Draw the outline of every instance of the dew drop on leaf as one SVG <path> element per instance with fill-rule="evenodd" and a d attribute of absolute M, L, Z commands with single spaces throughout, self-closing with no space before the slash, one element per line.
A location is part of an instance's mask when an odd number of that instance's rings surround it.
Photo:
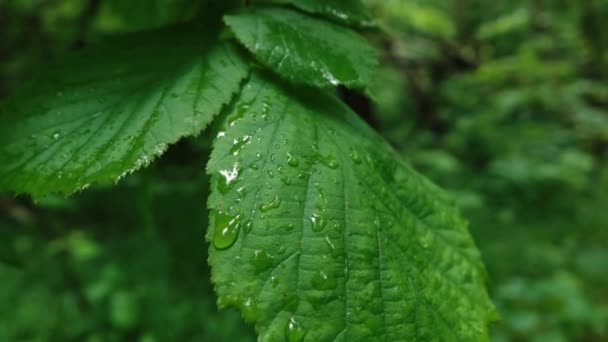
<path fill-rule="evenodd" d="M 332 169 L 336 169 L 340 166 L 336 158 L 333 154 L 330 154 L 326 156 L 321 156 L 320 154 L 317 160 L 322 164 Z"/>
<path fill-rule="evenodd" d="M 246 135 L 244 136 L 233 140 L 233 145 L 228 153 L 234 156 L 237 156 L 245 146 L 249 143 L 251 139 L 251 135 Z"/>
<path fill-rule="evenodd" d="M 299 342 L 303 341 L 306 334 L 306 333 L 302 328 L 295 318 L 296 317 L 291 317 L 288 322 L 286 327 L 286 331 L 287 341 L 290 342 Z"/>
<path fill-rule="evenodd" d="M 252 221 L 248 221 L 244 226 L 244 230 L 246 234 L 252 231 L 253 227 L 253 223 Z"/>
<path fill-rule="evenodd" d="M 250 264 L 254 267 L 256 275 L 272 267 L 273 263 L 273 258 L 265 251 L 260 249 L 256 249 L 250 259 Z"/>
<path fill-rule="evenodd" d="M 277 253 L 277 254 L 281 255 L 285 253 L 286 249 L 287 248 L 283 245 L 281 245 L 278 250 Z M 284 265 L 283 263 L 282 265 Z"/>
<path fill-rule="evenodd" d="M 291 153 L 287 153 L 287 161 L 288 165 L 289 165 L 293 167 L 297 167 L 299 164 L 299 160 Z"/>
<path fill-rule="evenodd" d="M 246 321 L 251 322 L 255 321 L 259 315 L 259 311 L 257 303 L 257 299 L 256 299 L 252 297 L 248 297 L 244 302 L 242 308 L 242 312 L 243 316 Z"/>
<path fill-rule="evenodd" d="M 239 200 L 241 200 L 245 198 L 247 194 L 247 192 L 246 187 L 242 186 L 244 187 L 239 187 L 236 191 L 239 198 Z"/>
<path fill-rule="evenodd" d="M 313 275 L 311 282 L 313 287 L 318 290 L 331 290 L 336 288 L 337 287 L 337 283 L 336 279 L 330 277 L 327 273 L 327 272 L 321 270 Z"/>
<path fill-rule="evenodd" d="M 278 286 L 279 282 L 279 281 L 278 277 L 274 276 L 271 276 L 270 280 L 271 282 L 272 287 L 275 288 Z"/>
<path fill-rule="evenodd" d="M 238 162 L 236 162 L 231 169 L 224 170 L 220 170 L 219 172 L 221 176 L 218 181 L 218 185 L 217 186 L 219 191 L 223 194 L 227 194 L 233 187 L 238 176 L 240 171 Z"/>
<path fill-rule="evenodd" d="M 263 204 L 260 207 L 260 211 L 263 212 L 267 212 L 273 209 L 276 209 L 280 207 L 281 203 L 281 199 L 280 199 L 277 194 L 270 202 Z"/>
<path fill-rule="evenodd" d="M 285 185 L 291 185 L 292 183 L 291 177 L 287 176 L 283 176 L 282 175 L 281 180 Z"/>
<path fill-rule="evenodd" d="M 51 136 L 53 140 L 58 140 L 61 136 L 61 132 L 59 131 L 55 131 Z"/>
<path fill-rule="evenodd" d="M 295 225 L 293 224 L 285 224 L 287 225 L 283 225 L 282 228 L 287 231 L 293 231 L 291 230 L 295 229 Z"/>
<path fill-rule="evenodd" d="M 242 216 L 241 214 L 237 214 L 236 216 L 232 216 L 226 213 L 222 212 L 217 212 L 215 215 L 215 224 L 214 231 L 213 244 L 215 248 L 220 250 L 228 248 L 234 244 L 239 234 Z"/>
<path fill-rule="evenodd" d="M 315 232 L 322 232 L 325 227 L 327 223 L 327 221 L 318 213 L 313 213 L 310 219 L 312 223 L 312 230 Z"/>

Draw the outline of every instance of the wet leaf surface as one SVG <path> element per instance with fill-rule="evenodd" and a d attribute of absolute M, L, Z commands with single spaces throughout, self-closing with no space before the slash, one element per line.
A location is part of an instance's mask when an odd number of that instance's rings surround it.
<path fill-rule="evenodd" d="M 271 78 L 254 74 L 223 123 L 224 128 L 216 139 L 208 170 L 212 180 L 212 192 L 209 199 L 210 225 L 207 236 L 211 243 L 209 260 L 220 306 L 238 306 L 247 320 L 255 322 L 261 340 L 318 341 L 426 340 L 465 341 L 487 339 L 487 323 L 495 315 L 485 289 L 483 265 L 464 221 L 447 195 L 400 160 L 386 142 L 336 98 L 318 91 L 291 87 Z"/>
<path fill-rule="evenodd" d="M 133 34 L 111 40 L 70 56 L 55 65 L 51 65 L 25 89 L 0 106 L 0 191 L 27 192 L 37 196 L 52 192 L 71 193 L 97 181 L 115 180 L 148 164 L 165 150 L 167 146 L 184 136 L 200 133 L 238 89 L 248 69 L 230 43 L 220 43 L 190 26 L 152 32 Z"/>
<path fill-rule="evenodd" d="M 239 40 L 253 53 L 258 60 L 288 80 L 320 87 L 343 85 L 354 88 L 363 88 L 369 83 L 377 63 L 376 51 L 364 38 L 348 28 L 291 10 L 280 8 L 260 8 L 225 17 L 225 21 L 234 32 Z"/>

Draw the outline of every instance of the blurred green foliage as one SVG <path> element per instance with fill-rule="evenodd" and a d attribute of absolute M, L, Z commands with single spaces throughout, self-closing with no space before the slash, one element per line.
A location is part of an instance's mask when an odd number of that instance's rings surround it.
<path fill-rule="evenodd" d="M 0 220 L 0 234 L 5 265 L 0 265 L 0 341 L 6 341 L 251 341 L 256 340 L 252 329 L 244 325 L 239 313 L 231 310 L 218 313 L 205 256 L 204 235 L 206 222 L 204 194 L 209 184 L 202 170 L 180 166 L 172 160 L 133 176 L 118 186 L 109 184 L 70 198 L 49 197 L 33 205 L 23 201 L 4 200 L 1 205 L 5 218 Z M 182 158 L 185 150 L 196 151 L 196 160 L 202 164 L 207 153 L 206 149 L 191 148 L 192 144 L 182 143 L 168 153 L 167 160 Z"/>
<path fill-rule="evenodd" d="M 383 49 L 384 60 L 374 86 L 373 124 L 416 168 L 453 193 L 465 212 L 488 269 L 490 291 L 503 318 L 491 328 L 495 341 L 602 341 L 608 339 L 608 123 L 608 2 L 601 0 L 573 1 L 557 0 L 366 0 L 385 34 L 369 33 Z M 234 311 L 217 312 L 204 253 L 206 178 L 203 171 L 209 145 L 203 138 L 174 145 L 161 162 L 119 184 L 96 187 L 69 199 L 50 197 L 34 205 L 25 198 L 0 197 L 0 299 L 0 341 L 125 341 L 254 340 L 253 332 Z M 155 1 L 153 11 L 140 10 L 148 1 L 0 0 L 0 96 L 7 96 L 39 67 L 103 35 L 154 27 L 195 16 L 198 6 L 184 7 L 185 1 Z"/>
<path fill-rule="evenodd" d="M 368 1 L 393 39 L 384 42 L 386 63 L 376 82 L 378 104 L 375 108 L 379 128 L 419 170 L 452 192 L 465 211 L 489 271 L 489 287 L 503 319 L 492 328 L 495 341 L 599 341 L 608 339 L 608 169 L 608 75 L 606 71 L 608 1 L 571 2 L 554 0 L 484 1 L 391 1 Z"/>

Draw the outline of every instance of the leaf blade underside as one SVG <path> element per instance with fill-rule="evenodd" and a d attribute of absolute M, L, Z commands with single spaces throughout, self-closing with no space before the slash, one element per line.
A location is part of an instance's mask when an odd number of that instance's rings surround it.
<path fill-rule="evenodd" d="M 49 66 L 42 75 L 0 107 L 0 191 L 28 192 L 36 197 L 51 192 L 70 194 L 94 182 L 115 180 L 146 165 L 163 152 L 168 144 L 174 143 L 182 137 L 200 133 L 240 87 L 249 70 L 233 46 L 206 35 L 188 25 L 153 32 L 137 33 L 117 38 L 69 56 L 59 64 Z"/>
<path fill-rule="evenodd" d="M 207 238 L 211 243 L 209 259 L 220 306 L 238 306 L 247 320 L 255 322 L 261 340 L 317 341 L 420 340 L 487 340 L 487 322 L 494 318 L 494 309 L 485 290 L 484 269 L 465 222 L 444 193 L 398 159 L 390 147 L 335 98 L 312 90 L 294 89 L 255 74 L 245 87 L 214 144 L 208 172 L 212 177 L 212 192 L 209 199 L 210 223 Z"/>
<path fill-rule="evenodd" d="M 368 41 L 350 29 L 288 9 L 267 7 L 269 8 L 255 8 L 249 11 L 223 17 L 225 21 L 233 31 L 240 42 L 262 63 L 288 80 L 318 87 L 329 87 L 342 84 L 348 87 L 362 89 L 369 84 L 377 63 L 377 53 Z"/>

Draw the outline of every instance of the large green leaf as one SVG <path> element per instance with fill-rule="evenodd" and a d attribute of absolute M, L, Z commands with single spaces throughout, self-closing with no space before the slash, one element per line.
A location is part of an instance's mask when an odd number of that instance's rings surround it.
<path fill-rule="evenodd" d="M 360 0 L 335 0 L 331 1 L 323 0 L 286 0 L 291 4 L 305 11 L 312 13 L 319 14 L 345 24 L 353 24 L 363 26 L 371 26 L 371 20 L 368 14 L 368 9 L 362 4 Z"/>
<path fill-rule="evenodd" d="M 188 26 L 147 33 L 134 34 L 105 43 L 64 59 L 60 64 L 51 66 L 28 87 L 0 107 L 0 191 L 28 192 L 36 196 L 50 192 L 71 193 L 95 181 L 114 180 L 147 164 L 164 151 L 167 146 L 184 136 L 198 134 L 239 88 L 240 83 L 247 73 L 247 67 L 230 43 L 219 42 Z"/>
<path fill-rule="evenodd" d="M 347 28 L 288 9 L 276 8 L 261 8 L 235 15 L 226 16 L 225 20 L 242 43 L 264 64 L 289 80 L 321 87 L 327 87 L 342 84 L 349 87 L 363 88 L 369 83 L 377 63 L 376 51 L 364 38 Z"/>
<path fill-rule="evenodd" d="M 293 89 L 255 74 L 242 92 L 216 139 L 208 170 L 212 178 L 212 193 L 209 200 L 210 222 L 207 238 L 211 243 L 209 260 L 213 269 L 212 276 L 221 306 L 234 305 L 241 309 L 246 319 L 255 322 L 261 341 L 373 341 L 466 341 L 487 339 L 487 322 L 494 317 L 494 309 L 485 290 L 483 265 L 464 221 L 445 194 L 399 159 L 390 147 L 337 99 L 316 90 Z"/>

